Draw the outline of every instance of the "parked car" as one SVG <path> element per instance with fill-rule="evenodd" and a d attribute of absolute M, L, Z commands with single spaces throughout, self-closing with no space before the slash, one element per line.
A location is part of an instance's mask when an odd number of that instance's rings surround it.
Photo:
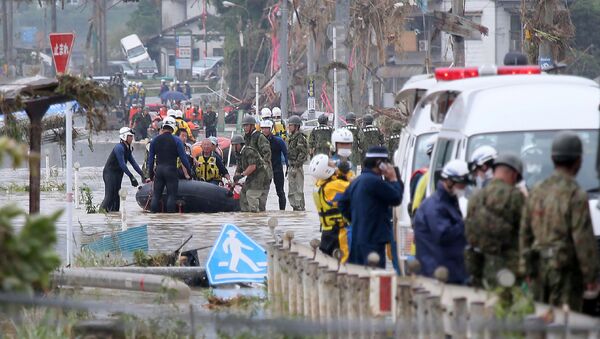
<path fill-rule="evenodd" d="M 117 73 L 117 72 L 122 74 L 129 78 L 135 78 L 136 74 L 134 70 L 129 64 L 127 61 L 109 61 L 108 64 L 109 70 L 108 68 L 108 73 L 111 74 Z"/>
<path fill-rule="evenodd" d="M 155 61 L 150 59 L 146 59 L 148 60 L 143 60 L 135 64 L 136 74 L 138 77 L 143 78 L 150 78 L 154 79 L 158 77 L 159 74 L 157 65 Z"/>
<path fill-rule="evenodd" d="M 220 75 L 220 70 L 223 65 L 223 57 L 208 57 L 193 62 L 192 67 L 192 73 L 193 77 L 199 80 L 207 80 L 217 76 L 217 79 Z"/>

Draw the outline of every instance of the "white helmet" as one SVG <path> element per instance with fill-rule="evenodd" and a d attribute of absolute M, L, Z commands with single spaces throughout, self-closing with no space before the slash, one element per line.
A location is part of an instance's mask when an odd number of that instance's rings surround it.
<path fill-rule="evenodd" d="M 260 128 L 272 128 L 273 126 L 273 122 L 269 120 L 262 120 L 260 123 Z"/>
<path fill-rule="evenodd" d="M 329 166 L 329 157 L 324 154 L 319 154 L 314 156 L 309 165 L 309 174 L 318 179 L 327 179 L 332 176 L 335 172 L 335 168 Z"/>
<path fill-rule="evenodd" d="M 178 80 L 176 80 L 176 84 L 180 84 L 180 81 Z"/>
<path fill-rule="evenodd" d="M 187 85 L 188 83 L 187 79 L 185 82 L 184 80 L 184 84 Z"/>
<path fill-rule="evenodd" d="M 131 128 L 127 127 L 122 127 L 119 131 L 120 139 L 124 141 L 126 141 L 128 136 L 132 136 L 134 135 L 134 131 Z"/>
<path fill-rule="evenodd" d="M 159 82 L 164 83 L 167 81 L 165 79 L 160 79 L 162 80 Z"/>
<path fill-rule="evenodd" d="M 496 159 L 498 153 L 495 148 L 488 145 L 483 146 L 479 147 L 472 153 L 470 161 L 469 166 L 473 171 L 477 167 L 485 164 Z"/>
<path fill-rule="evenodd" d="M 268 118 L 272 117 L 272 113 L 270 109 L 266 107 L 265 107 L 261 109 L 260 114 L 262 118 Z"/>
<path fill-rule="evenodd" d="M 351 132 L 347 129 L 345 128 L 339 128 L 333 131 L 331 138 L 331 143 L 333 147 L 334 151 L 337 151 L 337 143 L 353 143 L 353 136 Z"/>
<path fill-rule="evenodd" d="M 455 159 L 448 162 L 443 168 L 441 175 L 442 178 L 450 180 L 457 183 L 464 183 L 466 184 L 470 182 L 468 164 L 464 161 L 459 159 Z"/>
<path fill-rule="evenodd" d="M 173 109 L 169 109 L 168 108 L 167 113 L 168 118 L 169 116 L 171 117 L 175 117 L 175 110 Z"/>
<path fill-rule="evenodd" d="M 169 86 L 173 86 L 174 84 L 174 83 L 172 80 L 169 84 Z"/>
<path fill-rule="evenodd" d="M 143 83 L 142 82 L 138 82 L 138 86 L 141 87 L 143 86 Z"/>
<path fill-rule="evenodd" d="M 281 109 L 278 107 L 274 107 L 272 110 L 272 116 L 275 118 L 281 118 L 282 114 L 281 113 Z"/>
<path fill-rule="evenodd" d="M 163 118 L 163 124 L 162 128 L 169 127 L 174 131 L 175 131 L 176 127 L 176 122 L 174 118 L 170 116 Z"/>
<path fill-rule="evenodd" d="M 179 110 L 175 110 L 174 115 L 175 118 L 183 118 L 183 113 L 182 111 L 178 109 Z"/>
<path fill-rule="evenodd" d="M 437 142 L 437 134 L 430 136 L 426 141 L 425 150 L 426 148 L 426 153 L 427 155 L 431 155 L 432 152 L 436 142 Z"/>

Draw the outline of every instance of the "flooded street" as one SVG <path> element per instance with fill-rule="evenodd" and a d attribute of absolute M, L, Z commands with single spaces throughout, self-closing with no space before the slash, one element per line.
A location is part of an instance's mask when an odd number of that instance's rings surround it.
<path fill-rule="evenodd" d="M 294 212 L 288 204 L 286 211 L 279 211 L 275 188 L 272 184 L 267 203 L 267 211 L 262 213 L 224 213 L 204 214 L 200 213 L 188 214 L 153 214 L 144 212 L 135 201 L 135 189 L 130 185 L 128 177 L 123 180 L 123 185 L 128 191 L 127 199 L 125 203 L 128 227 L 148 224 L 149 249 L 151 253 L 174 251 L 190 235 L 194 236 L 183 250 L 212 246 L 223 224 L 231 223 L 239 227 L 251 237 L 262 245 L 273 239 L 266 221 L 271 217 L 277 217 L 279 224 L 275 232 L 294 231 L 296 239 L 305 242 L 319 236 L 319 222 L 312 196 L 314 181 L 312 177 L 307 176 L 305 182 L 306 212 Z M 94 137 L 94 152 L 90 151 L 87 145 L 87 140 L 81 140 L 76 143 L 73 161 L 80 162 L 79 185 L 87 184 L 91 189 L 94 204 L 99 206 L 104 196 L 104 184 L 102 178 L 103 165 L 115 144 L 104 142 L 109 139 L 108 134 Z M 80 208 L 73 210 L 74 249 L 79 249 L 81 244 L 113 230 L 120 230 L 121 218 L 119 213 L 99 214 L 87 214 L 81 202 Z M 17 203 L 22 209 L 28 210 L 29 192 L 16 192 L 5 189 L 11 185 L 23 186 L 28 184 L 28 170 L 24 168 L 14 170 L 6 167 L 0 169 L 0 204 L 11 202 Z M 57 177 L 51 177 L 50 181 L 65 182 L 64 170 L 60 162 L 60 151 L 56 143 L 42 147 L 42 186 L 45 182 L 45 149 L 49 149 L 51 166 L 56 166 Z M 48 214 L 64 208 L 65 192 L 56 191 L 48 192 L 42 191 L 41 196 L 41 213 Z M 57 225 L 58 238 L 57 249 L 63 259 L 66 255 L 66 218 L 64 213 Z M 140 165 L 143 161 L 143 145 L 136 142 L 134 156 Z M 204 262 L 209 252 L 209 248 L 199 251 L 200 260 Z M 236 167 L 230 167 L 229 170 L 232 174 Z M 287 195 L 287 181 L 285 187 Z"/>

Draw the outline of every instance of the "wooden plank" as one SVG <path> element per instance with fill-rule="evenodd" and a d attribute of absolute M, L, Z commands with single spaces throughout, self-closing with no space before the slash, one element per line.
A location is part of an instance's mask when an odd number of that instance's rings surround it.
<path fill-rule="evenodd" d="M 450 34 L 459 36 L 464 37 L 470 37 L 473 33 L 478 32 L 484 35 L 488 35 L 489 31 L 487 27 L 478 24 L 464 17 L 459 16 L 455 14 L 446 12 L 438 11 L 434 11 L 434 25 L 439 29 Z"/>

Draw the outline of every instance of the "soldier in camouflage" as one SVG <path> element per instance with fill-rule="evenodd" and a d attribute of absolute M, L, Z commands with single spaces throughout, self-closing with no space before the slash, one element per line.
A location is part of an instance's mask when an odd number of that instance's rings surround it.
<path fill-rule="evenodd" d="M 582 162 L 582 143 L 577 134 L 570 132 L 561 132 L 554 139 L 552 145 L 552 158 L 555 168 L 554 173 L 535 187 L 531 192 L 523 211 L 519 236 L 520 255 L 519 268 L 529 282 L 536 301 L 557 305 L 569 305 L 572 310 L 579 311 L 582 307 L 584 290 L 596 291 L 599 268 L 599 256 L 591 221 L 587 194 L 579 186 L 575 179 Z"/>
<path fill-rule="evenodd" d="M 236 152 L 238 163 L 233 180 L 237 183 L 246 178 L 240 193 L 240 209 L 244 212 L 259 212 L 260 198 L 264 188 L 264 181 L 271 181 L 266 179 L 268 174 L 265 167 L 265 164 L 257 150 L 250 146 L 245 144 L 244 140 L 241 136 L 237 135 L 232 138 L 231 143 Z"/>
<path fill-rule="evenodd" d="M 396 121 L 392 124 L 391 129 L 391 134 L 388 138 L 388 143 L 389 159 L 393 160 L 394 156 L 394 152 L 398 149 L 400 140 L 400 134 L 402 130 L 402 123 L 398 121 Z"/>
<path fill-rule="evenodd" d="M 317 154 L 324 154 L 329 155 L 330 149 L 330 143 L 331 137 L 333 130 L 328 124 L 328 118 L 324 113 L 318 117 L 318 121 L 319 125 L 311 131 L 308 141 L 309 148 L 309 152 L 311 157 Z"/>
<path fill-rule="evenodd" d="M 370 114 L 366 114 L 363 118 L 363 127 L 359 133 L 358 140 L 361 151 L 361 164 L 368 149 L 374 146 L 384 146 L 385 141 L 382 133 L 379 128 L 373 125 L 374 117 Z"/>
<path fill-rule="evenodd" d="M 518 156 L 511 154 L 503 154 L 498 156 L 493 166 L 493 178 L 487 186 L 477 191 L 469 200 L 467 215 L 465 222 L 465 233 L 468 245 L 465 254 L 466 267 L 471 279 L 471 285 L 478 287 L 493 288 L 497 286 L 496 273 L 502 269 L 509 269 L 513 274 L 518 275 L 518 252 L 519 225 L 521 218 L 521 213 L 525 198 L 519 189 L 515 186 L 522 178 L 523 165 L 521 160 Z"/>
<path fill-rule="evenodd" d="M 353 136 L 352 153 L 349 159 L 353 166 L 352 169 L 357 174 L 357 166 L 361 161 L 361 154 L 358 137 L 359 133 L 359 128 L 356 124 L 356 116 L 353 112 L 349 112 L 346 117 L 346 124 L 345 128 L 351 132 Z"/>
<path fill-rule="evenodd" d="M 303 164 L 308 158 L 308 144 L 306 138 L 300 130 L 301 120 L 298 116 L 293 116 L 288 119 L 288 158 L 289 164 L 287 176 L 288 178 L 288 200 L 294 211 L 305 211 L 305 204 L 303 188 L 304 188 L 304 177 Z"/>
<path fill-rule="evenodd" d="M 266 211 L 266 203 L 273 175 L 271 161 L 271 150 L 269 140 L 259 131 L 255 127 L 256 122 L 255 118 L 247 114 L 242 121 L 242 127 L 245 133 L 244 138 L 246 145 L 251 147 L 258 152 L 261 158 L 264 163 L 264 167 L 267 172 L 267 182 L 264 183 L 263 191 L 260 198 L 260 211 Z"/>

